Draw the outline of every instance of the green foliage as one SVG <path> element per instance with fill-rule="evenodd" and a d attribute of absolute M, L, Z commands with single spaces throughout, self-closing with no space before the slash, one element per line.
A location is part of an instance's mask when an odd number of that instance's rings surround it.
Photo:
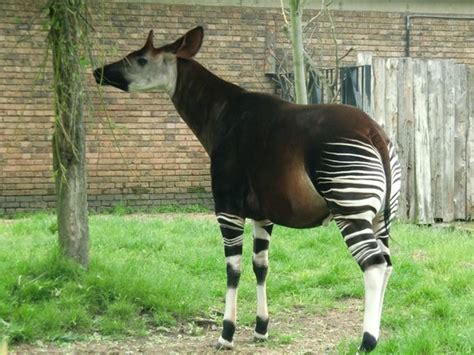
<path fill-rule="evenodd" d="M 222 312 L 225 287 L 225 268 L 222 244 L 219 229 L 212 216 L 206 217 L 191 215 L 95 215 L 90 218 L 91 262 L 89 270 L 85 271 L 59 257 L 54 236 L 50 231 L 55 216 L 48 214 L 38 214 L 0 223 L 0 271 L 0 333 L 8 337 L 11 343 L 42 341 L 71 341 L 96 333 L 114 338 L 145 335 L 159 326 L 171 327 L 196 317 L 215 318 L 217 313 Z M 392 251 L 395 269 L 388 288 L 382 326 L 382 337 L 375 353 L 472 353 L 474 324 L 472 289 L 474 274 L 471 254 L 474 247 L 472 235 L 453 230 L 439 230 L 408 225 L 395 225 Z M 335 226 L 299 231 L 276 226 L 270 252 L 270 273 L 268 283 L 268 292 L 272 314 L 283 314 L 296 306 L 314 314 L 340 306 L 342 298 L 363 298 L 362 274 L 346 248 Z M 247 224 L 242 278 L 239 293 L 239 318 L 242 325 L 253 325 L 255 317 L 255 280 L 251 265 L 251 227 Z M 337 351 L 355 353 L 360 339 L 343 339 L 342 335 Z M 276 329 L 270 344 L 291 344 L 297 335 L 279 333 Z"/>

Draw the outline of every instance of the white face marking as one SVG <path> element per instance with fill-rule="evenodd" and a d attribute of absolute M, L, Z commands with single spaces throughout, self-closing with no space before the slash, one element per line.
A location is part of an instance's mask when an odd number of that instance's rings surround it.
<path fill-rule="evenodd" d="M 170 54 L 162 53 L 155 56 L 145 55 L 143 58 L 147 60 L 146 64 L 142 65 L 138 64 L 137 60 L 133 59 L 130 61 L 130 65 L 126 67 L 124 74 L 125 78 L 129 82 L 128 91 L 133 92 L 166 91 L 171 96 L 173 96 L 175 90 L 177 77 L 177 64 L 176 57 Z"/>

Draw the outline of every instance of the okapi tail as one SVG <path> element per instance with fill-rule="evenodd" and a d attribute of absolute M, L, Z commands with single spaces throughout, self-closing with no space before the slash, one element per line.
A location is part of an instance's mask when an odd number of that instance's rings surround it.
<path fill-rule="evenodd" d="M 389 234 L 390 226 L 392 221 L 395 217 L 395 214 L 398 208 L 398 198 L 400 194 L 401 180 L 401 171 L 397 155 L 393 144 L 389 141 L 388 148 L 388 159 L 383 159 L 383 165 L 385 173 L 387 187 L 384 210 L 384 215 L 385 227 L 388 235 Z"/>

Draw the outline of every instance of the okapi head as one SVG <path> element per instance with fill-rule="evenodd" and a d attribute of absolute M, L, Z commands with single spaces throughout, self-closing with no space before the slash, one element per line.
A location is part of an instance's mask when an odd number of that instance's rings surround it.
<path fill-rule="evenodd" d="M 107 65 L 94 71 L 94 76 L 98 84 L 105 85 L 110 85 L 128 92 L 141 92 L 163 90 L 167 92 L 172 96 L 175 88 L 177 77 L 177 57 L 189 59 L 195 56 L 201 46 L 203 38 L 203 28 L 198 26 L 188 32 L 183 36 L 171 44 L 167 44 L 156 49 L 153 44 L 153 30 L 150 30 L 144 47 L 137 51 L 132 52 L 122 59 L 116 62 Z"/>

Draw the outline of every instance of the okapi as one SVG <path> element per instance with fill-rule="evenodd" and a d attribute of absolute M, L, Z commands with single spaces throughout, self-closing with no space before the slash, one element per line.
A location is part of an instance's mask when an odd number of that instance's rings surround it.
<path fill-rule="evenodd" d="M 178 112 L 199 140 L 210 157 L 212 188 L 216 216 L 222 233 L 227 270 L 227 286 L 222 334 L 217 342 L 219 348 L 233 348 L 233 338 L 236 326 L 237 294 L 240 275 L 244 225 L 246 217 L 253 220 L 253 267 L 257 282 L 257 303 L 255 339 L 267 340 L 269 319 L 266 294 L 266 280 L 268 269 L 268 252 L 273 223 L 294 228 L 318 227 L 333 217 L 351 253 L 363 271 L 365 291 L 363 334 L 360 350 L 369 352 L 375 348 L 379 336 L 383 299 L 388 280 L 392 270 L 389 247 L 389 229 L 396 210 L 400 186 L 400 168 L 394 148 L 380 126 L 362 111 L 353 107 L 335 104 L 313 105 L 297 105 L 268 94 L 251 92 L 217 77 L 193 59 L 202 45 L 203 29 L 199 25 L 174 42 L 155 49 L 153 42 L 153 31 L 150 31 L 144 47 L 116 62 L 94 70 L 96 83 L 113 86 L 127 92 L 164 91 L 168 93 Z"/>

